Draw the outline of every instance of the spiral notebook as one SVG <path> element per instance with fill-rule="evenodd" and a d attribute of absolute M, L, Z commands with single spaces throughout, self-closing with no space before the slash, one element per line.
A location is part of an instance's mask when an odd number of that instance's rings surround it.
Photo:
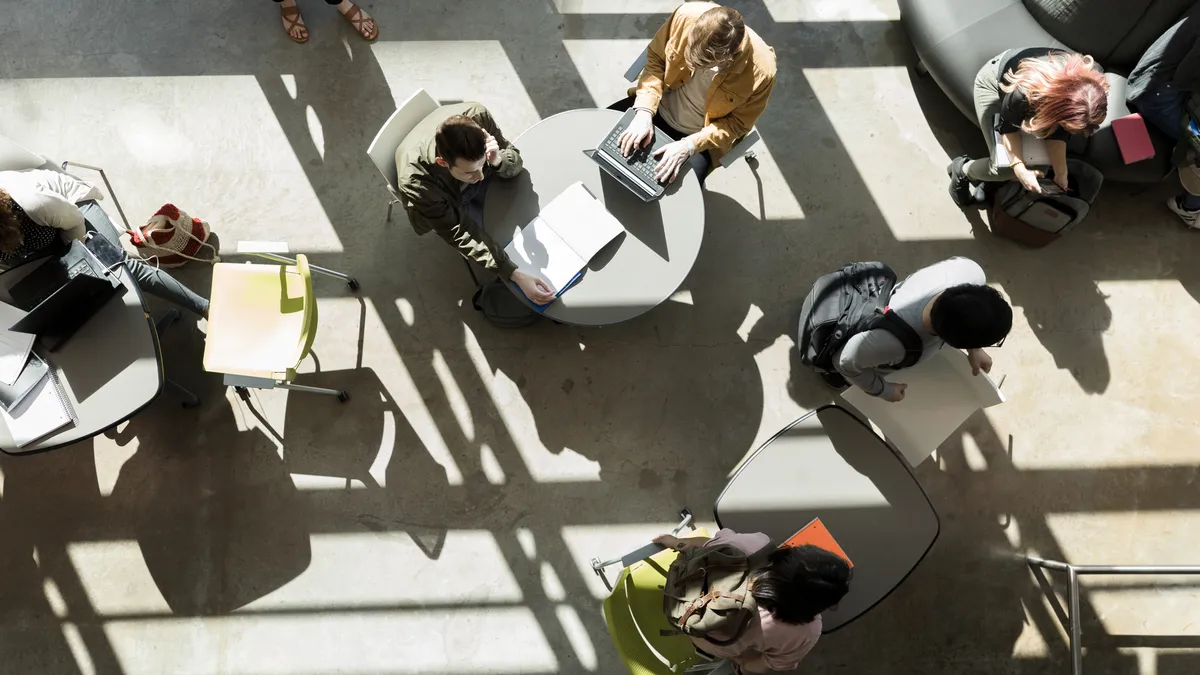
<path fill-rule="evenodd" d="M 0 410 L 0 418 L 7 427 L 15 445 L 19 447 L 24 447 L 59 432 L 64 429 L 78 424 L 78 419 L 74 410 L 54 371 L 50 367 L 45 375 L 18 404 L 9 411 Z"/>

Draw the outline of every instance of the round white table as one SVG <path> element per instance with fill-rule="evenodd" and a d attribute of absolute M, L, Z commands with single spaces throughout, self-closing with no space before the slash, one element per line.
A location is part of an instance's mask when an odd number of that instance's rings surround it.
<path fill-rule="evenodd" d="M 494 179 L 489 184 L 484 207 L 484 228 L 500 246 L 508 244 L 516 231 L 530 222 L 542 208 L 573 183 L 581 180 L 627 230 L 593 257 L 580 280 L 546 308 L 544 315 L 560 322 L 581 325 L 605 325 L 632 319 L 663 302 L 678 289 L 696 261 L 703 235 L 705 214 L 702 190 L 694 172 L 687 168 L 668 188 L 661 200 L 645 203 L 604 172 L 584 151 L 595 149 L 623 114 L 605 109 L 583 109 L 561 113 L 541 121 L 513 140 L 521 152 L 525 170 L 512 180 Z"/>

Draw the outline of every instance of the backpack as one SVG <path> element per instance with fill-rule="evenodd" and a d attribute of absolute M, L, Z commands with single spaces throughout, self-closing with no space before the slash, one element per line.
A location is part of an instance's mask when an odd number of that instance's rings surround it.
<path fill-rule="evenodd" d="M 760 564 L 731 543 L 684 548 L 668 568 L 663 589 L 663 612 L 673 630 L 660 631 L 664 636 L 681 634 L 703 638 L 718 645 L 728 645 L 740 639 L 757 613 L 757 604 L 749 589 L 752 570 Z"/>
<path fill-rule="evenodd" d="M 1056 240 L 1079 224 L 1088 214 L 1103 182 L 1103 175 L 1099 170 L 1080 160 L 1068 159 L 1068 191 L 1054 194 L 1047 191 L 1040 194 L 1026 190 L 1019 182 L 1013 181 L 1004 184 L 995 194 L 991 214 L 991 228 L 993 233 L 1033 247 L 1042 247 Z M 1050 179 L 1044 178 L 1039 180 L 1045 190 L 1059 190 L 1058 186 Z"/>
<path fill-rule="evenodd" d="M 880 262 L 859 262 L 845 265 L 840 269 L 817 280 L 804 301 L 799 322 L 798 347 L 802 364 L 823 373 L 834 373 L 833 358 L 852 336 L 865 331 L 880 329 L 888 331 L 905 347 L 905 357 L 895 368 L 906 368 L 916 364 L 923 354 L 923 341 L 914 329 L 886 307 L 898 278 L 892 269 Z"/>
<path fill-rule="evenodd" d="M 472 306 L 493 326 L 504 328 L 520 328 L 529 326 L 541 319 L 542 315 L 529 307 L 510 290 L 507 283 L 500 279 L 496 279 L 488 283 L 481 283 L 477 277 L 470 261 L 464 259 L 476 287 L 472 300 Z"/>
<path fill-rule="evenodd" d="M 132 243 L 142 254 L 142 259 L 163 268 L 180 267 L 190 260 L 197 260 L 203 247 L 212 248 L 212 255 L 203 260 L 212 264 L 220 261 L 215 248 L 207 242 L 211 231 L 208 223 L 198 218 L 193 218 L 174 205 L 169 203 L 164 205 L 140 228 L 128 230 Z"/>

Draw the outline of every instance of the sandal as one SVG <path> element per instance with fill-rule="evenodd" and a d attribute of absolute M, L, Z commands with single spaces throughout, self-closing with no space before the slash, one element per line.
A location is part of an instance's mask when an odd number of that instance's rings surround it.
<path fill-rule="evenodd" d="M 376 39 L 378 36 L 378 28 L 377 24 L 373 18 L 365 14 L 358 5 L 354 4 L 343 16 L 349 21 L 357 32 L 365 39 L 369 41 Z"/>
<path fill-rule="evenodd" d="M 298 43 L 304 43 L 308 41 L 309 35 L 299 8 L 295 6 L 289 7 L 281 7 L 281 13 L 285 26 L 285 32 L 289 38 Z M 302 33 L 301 37 L 295 36 L 292 31 L 298 27 Z"/>

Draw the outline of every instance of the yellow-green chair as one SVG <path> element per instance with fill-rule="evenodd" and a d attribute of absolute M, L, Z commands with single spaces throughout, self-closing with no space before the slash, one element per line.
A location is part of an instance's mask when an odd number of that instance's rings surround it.
<path fill-rule="evenodd" d="M 660 633 L 672 629 L 663 612 L 663 587 L 667 570 L 677 555 L 675 551 L 668 549 L 646 555 L 657 546 L 644 548 L 608 562 L 592 561 L 593 569 L 611 591 L 603 606 L 606 623 L 615 648 L 620 658 L 632 675 L 680 675 L 684 673 L 707 673 L 714 675 L 732 672 L 732 668 L 726 661 L 714 660 L 696 651 L 690 639 L 683 635 Z M 627 564 L 618 574 L 615 584 L 609 584 L 604 568 L 617 563 Z M 672 532 L 677 535 L 691 520 L 691 514 L 683 510 L 684 521 Z M 707 537 L 708 533 L 702 527 L 691 532 L 689 536 Z"/>
<path fill-rule="evenodd" d="M 285 264 L 219 263 L 214 266 L 203 365 L 205 371 L 223 374 L 225 384 L 243 391 L 247 388 L 277 388 L 334 396 L 344 403 L 349 398 L 346 391 L 294 384 L 296 369 L 310 351 L 315 338 L 318 315 L 311 274 L 315 270 L 349 280 L 356 289 L 358 284 L 347 276 L 310 265 L 303 254 L 291 259 L 261 251 L 244 250 L 239 245 L 239 251 L 279 260 Z"/>

